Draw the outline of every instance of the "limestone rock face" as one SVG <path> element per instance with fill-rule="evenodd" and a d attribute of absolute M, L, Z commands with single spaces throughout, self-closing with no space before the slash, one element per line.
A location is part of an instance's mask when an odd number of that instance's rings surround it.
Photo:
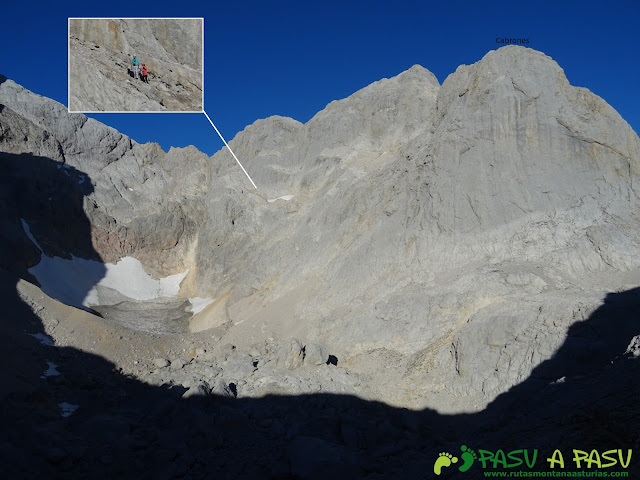
<path fill-rule="evenodd" d="M 201 111 L 203 106 L 202 63 L 202 19 L 71 19 L 69 31 L 70 65 L 70 111 Z M 135 55 L 149 70 L 149 83 L 145 83 L 128 74 L 131 58 Z"/>
<path fill-rule="evenodd" d="M 476 410 L 526 378 L 564 342 L 570 326 L 586 320 L 607 294 L 640 285 L 640 141 L 628 124 L 603 100 L 587 90 L 571 86 L 560 67 L 543 53 L 512 45 L 489 53 L 475 65 L 461 66 L 440 85 L 432 74 L 418 65 L 393 78 L 381 80 L 325 108 L 305 124 L 279 116 L 256 121 L 229 143 L 259 187 L 252 188 L 226 149 L 209 158 L 192 148 L 163 151 L 155 144 L 140 145 L 83 115 L 67 115 L 62 106 L 33 94 L 7 80 L 0 84 L 0 144 L 3 152 L 43 156 L 88 175 L 93 190 L 83 194 L 83 209 L 91 224 L 92 246 L 106 260 L 135 255 L 152 274 L 164 275 L 190 269 L 182 288 L 192 296 L 216 298 L 220 301 L 197 315 L 223 315 L 221 341 L 240 346 L 303 337 L 308 345 L 327 345 L 318 355 L 318 364 L 327 352 L 354 375 L 363 375 L 376 398 L 405 406 L 430 407 L 450 412 Z M 303 362 L 300 341 L 279 354 L 284 359 L 296 357 L 294 368 Z M 585 338 L 581 348 L 599 351 L 599 343 Z M 31 232 L 46 245 L 46 228 Z M 63 238 L 48 243 L 64 247 Z"/>

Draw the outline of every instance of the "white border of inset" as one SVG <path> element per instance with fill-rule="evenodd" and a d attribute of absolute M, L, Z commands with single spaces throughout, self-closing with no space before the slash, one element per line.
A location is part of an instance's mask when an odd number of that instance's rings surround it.
<path fill-rule="evenodd" d="M 68 113 L 99 114 L 102 113 L 160 113 L 164 114 L 169 113 L 183 113 L 188 114 L 199 113 L 204 113 L 204 96 L 205 92 L 204 73 L 205 68 L 204 55 L 205 46 L 204 39 L 204 17 L 68 17 L 67 28 L 67 105 Z M 157 20 L 159 19 L 166 20 L 176 19 L 185 20 L 201 20 L 201 39 L 202 43 L 201 54 L 201 75 L 202 93 L 201 98 L 202 102 L 201 106 L 201 110 L 177 111 L 170 110 L 150 111 L 113 111 L 109 110 L 101 111 L 80 111 L 70 110 L 70 40 L 70 20 Z"/>

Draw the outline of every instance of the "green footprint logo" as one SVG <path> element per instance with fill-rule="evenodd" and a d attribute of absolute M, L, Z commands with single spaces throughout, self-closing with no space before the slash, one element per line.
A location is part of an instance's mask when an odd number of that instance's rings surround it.
<path fill-rule="evenodd" d="M 434 473 L 439 476 L 443 467 L 449 467 L 452 463 L 456 463 L 459 459 L 457 457 L 453 457 L 450 453 L 442 452 L 439 456 L 434 465 Z"/>
<path fill-rule="evenodd" d="M 459 468 L 459 472 L 467 472 L 472 465 L 477 457 L 475 452 L 467 447 L 466 445 L 461 445 L 461 451 L 463 452 L 460 456 L 463 462 L 463 463 Z"/>

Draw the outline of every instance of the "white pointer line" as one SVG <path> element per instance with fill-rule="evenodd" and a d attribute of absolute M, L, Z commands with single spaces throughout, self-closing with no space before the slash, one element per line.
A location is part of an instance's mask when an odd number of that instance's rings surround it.
<path fill-rule="evenodd" d="M 204 109 L 203 111 L 204 114 L 210 123 L 224 143 L 242 170 L 250 181 L 256 190 L 258 188 L 251 178 L 234 153 L 228 144 L 214 124 Z"/>

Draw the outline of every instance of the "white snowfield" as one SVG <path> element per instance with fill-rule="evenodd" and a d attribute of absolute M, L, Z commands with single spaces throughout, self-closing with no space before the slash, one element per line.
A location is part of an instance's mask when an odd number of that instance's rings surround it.
<path fill-rule="evenodd" d="M 96 285 L 110 288 L 134 300 L 151 300 L 164 297 L 173 297 L 178 295 L 181 281 L 186 277 L 188 270 L 156 280 L 146 273 L 140 261 L 132 257 L 124 257 L 115 264 L 104 264 L 105 270 L 104 276 Z M 98 290 L 93 286 L 85 299 L 87 306 L 99 304 Z"/>
<path fill-rule="evenodd" d="M 85 308 L 101 304 L 100 293 L 101 287 L 113 290 L 130 299 L 142 301 L 178 296 L 180 285 L 188 271 L 157 279 L 146 273 L 140 261 L 132 257 L 124 257 L 115 264 L 105 264 L 101 262 L 74 257 L 68 259 L 47 256 L 42 253 L 40 262 L 28 270 L 38 281 L 46 294 L 66 304 L 81 308 Z M 203 309 L 213 300 L 205 299 L 194 299 L 193 308 Z M 22 220 L 23 227 L 30 240 L 42 251 L 32 234 L 26 221 Z"/>
<path fill-rule="evenodd" d="M 100 287 L 107 287 L 131 299 L 143 301 L 164 297 L 173 297 L 178 295 L 181 282 L 187 274 L 188 270 L 184 272 L 156 280 L 146 273 L 138 260 L 132 257 L 125 257 L 115 264 L 106 264 L 93 260 L 88 260 L 76 257 L 69 259 L 42 255 L 40 263 L 29 269 L 30 273 L 35 276 L 46 294 L 62 302 L 79 308 L 93 306 L 101 304 L 99 292 Z"/>

